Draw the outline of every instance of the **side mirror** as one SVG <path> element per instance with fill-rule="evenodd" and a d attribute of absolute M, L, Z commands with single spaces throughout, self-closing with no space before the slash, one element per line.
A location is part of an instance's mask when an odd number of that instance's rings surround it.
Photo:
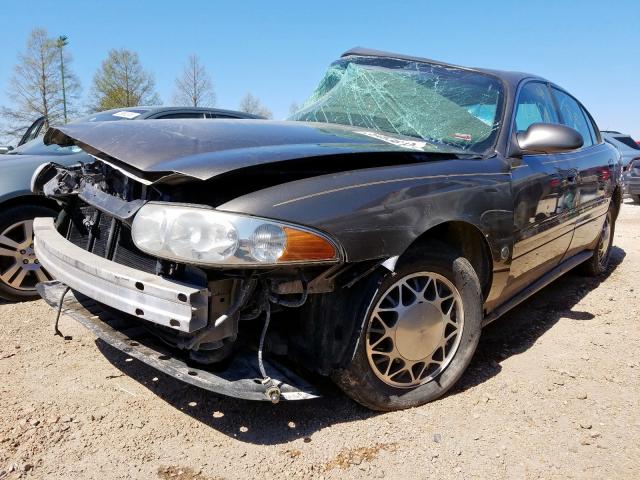
<path fill-rule="evenodd" d="M 11 146 L 0 146 L 0 154 L 5 154 L 13 150 L 14 148 Z"/>
<path fill-rule="evenodd" d="M 529 126 L 526 131 L 517 133 L 515 137 L 515 142 L 520 154 L 544 154 L 565 152 L 578 149 L 582 147 L 584 142 L 581 134 L 577 131 L 564 125 L 544 123 L 534 123 Z"/>

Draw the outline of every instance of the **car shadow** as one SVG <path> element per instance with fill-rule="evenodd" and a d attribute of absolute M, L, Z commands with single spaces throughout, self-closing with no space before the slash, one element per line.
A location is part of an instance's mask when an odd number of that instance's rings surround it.
<path fill-rule="evenodd" d="M 346 397 L 328 380 L 320 379 L 320 387 L 324 396 L 320 399 L 297 401 L 283 401 L 276 405 L 267 402 L 249 401 L 223 396 L 182 382 L 130 357 L 98 338 L 95 343 L 106 359 L 122 372 L 144 386 L 173 407 L 187 414 L 196 420 L 229 436 L 248 443 L 269 445 L 285 443 L 300 438 L 310 441 L 312 433 L 335 424 L 354 421 L 368 418 L 376 414 L 360 406 Z"/>
<path fill-rule="evenodd" d="M 310 441 L 313 433 L 331 425 L 371 418 L 379 414 L 368 410 L 350 400 L 327 380 L 322 380 L 321 388 L 326 395 L 321 399 L 291 402 L 282 402 L 276 405 L 265 402 L 254 402 L 225 397 L 182 382 L 130 357 L 97 338 L 96 345 L 110 363 L 173 407 L 187 414 L 196 420 L 229 436 L 247 443 L 269 445 L 285 443 L 300 438 Z M 572 310 L 574 306 L 588 293 L 594 289 L 613 272 L 625 257 L 625 251 L 613 246 L 611 257 L 611 265 L 607 274 L 597 278 L 584 277 L 571 271 L 489 326 L 484 331 L 478 348 L 470 366 L 458 384 L 448 395 L 454 395 L 484 382 L 501 372 L 500 362 L 504 359 L 527 350 L 561 318 L 570 318 L 577 321 L 589 321 L 595 317 L 590 312 Z"/>
<path fill-rule="evenodd" d="M 501 369 L 500 362 L 510 356 L 519 354 L 527 350 L 562 318 L 566 318 L 577 321 L 590 321 L 596 317 L 588 311 L 574 310 L 575 305 L 610 276 L 622 262 L 626 255 L 623 249 L 613 246 L 611 252 L 610 265 L 606 274 L 596 277 L 588 277 L 583 275 L 576 269 L 567 273 L 485 328 L 472 362 L 460 381 L 449 394 L 455 394 L 480 384 L 500 373 Z"/>

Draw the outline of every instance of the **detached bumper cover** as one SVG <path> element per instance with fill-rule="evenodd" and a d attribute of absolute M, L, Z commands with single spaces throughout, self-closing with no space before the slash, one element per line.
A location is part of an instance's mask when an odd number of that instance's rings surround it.
<path fill-rule="evenodd" d="M 143 325 L 141 321 L 110 309 L 76 292 L 69 292 L 65 297 L 62 312 L 76 320 L 109 345 L 176 379 L 213 392 L 241 399 L 271 401 L 265 394 L 265 388 L 260 382 L 261 377 L 257 364 L 257 353 L 247 350 L 238 352 L 225 370 L 212 372 L 192 367 L 175 356 L 172 351 L 155 339 Z M 305 400 L 319 397 L 320 393 L 314 386 L 284 366 L 270 359 L 265 359 L 265 370 L 281 390 L 281 398 L 285 400 Z M 66 287 L 59 280 L 37 284 L 38 291 L 48 304 L 56 308 Z"/>
<path fill-rule="evenodd" d="M 113 262 L 88 252 L 66 240 L 56 229 L 52 218 L 36 218 L 34 222 L 35 250 L 41 264 L 58 280 L 75 290 L 101 303 L 137 317 L 184 332 L 191 333 L 206 326 L 208 319 L 208 290 L 172 281 Z"/>

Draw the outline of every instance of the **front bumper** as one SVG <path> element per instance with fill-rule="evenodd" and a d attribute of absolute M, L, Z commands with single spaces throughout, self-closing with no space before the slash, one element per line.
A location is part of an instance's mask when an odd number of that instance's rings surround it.
<path fill-rule="evenodd" d="M 103 304 L 139 318 L 183 332 L 191 333 L 206 326 L 208 321 L 208 290 L 202 288 L 165 279 L 159 276 L 142 272 L 95 255 L 71 243 L 58 232 L 52 218 L 36 218 L 34 222 L 35 250 L 40 263 L 58 280 L 73 289 Z"/>
<path fill-rule="evenodd" d="M 255 351 L 241 350 L 234 354 L 233 360 L 223 371 L 210 372 L 190 365 L 175 356 L 171 350 L 161 343 L 144 327 L 144 323 L 114 311 L 76 292 L 69 292 L 64 299 L 62 312 L 76 320 L 109 345 L 176 379 L 213 392 L 241 399 L 270 401 L 261 382 L 261 374 L 258 368 Z M 280 363 L 270 359 L 264 359 L 265 370 L 281 391 L 281 398 L 285 400 L 302 400 L 316 398 L 321 395 L 318 389 L 301 377 Z M 67 287 L 58 281 L 52 281 L 38 284 L 37 289 L 46 302 L 56 309 Z"/>

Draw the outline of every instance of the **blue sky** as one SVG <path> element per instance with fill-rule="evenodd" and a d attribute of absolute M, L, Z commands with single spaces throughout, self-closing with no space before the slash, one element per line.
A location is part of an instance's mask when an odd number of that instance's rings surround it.
<path fill-rule="evenodd" d="M 23 49 L 29 32 L 33 27 L 45 27 L 51 35 L 68 35 L 74 68 L 82 83 L 85 96 L 89 91 L 94 73 L 110 48 L 124 47 L 138 52 L 144 67 L 155 75 L 157 90 L 165 104 L 170 102 L 175 80 L 190 53 L 198 53 L 213 78 L 220 108 L 236 108 L 242 96 L 250 90 L 279 118 L 285 118 L 292 101 L 302 102 L 315 86 L 328 64 L 353 45 L 417 55 L 464 65 L 525 71 L 542 75 L 565 87 L 586 105 L 602 129 L 616 129 L 640 137 L 640 3 L 636 1 L 550 1 L 546 2 L 488 1 L 351 1 L 324 0 L 319 2 L 246 0 L 232 2 L 202 1 L 58 1 L 40 0 L 24 2 L 3 1 L 0 64 L 0 105 L 10 105 L 6 92 L 17 52 Z"/>

